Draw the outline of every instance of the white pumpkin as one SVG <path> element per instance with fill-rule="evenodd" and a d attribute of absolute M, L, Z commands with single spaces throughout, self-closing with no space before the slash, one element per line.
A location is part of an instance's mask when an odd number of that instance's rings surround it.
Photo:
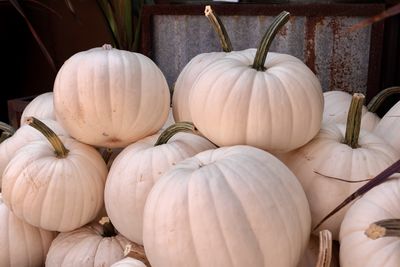
<path fill-rule="evenodd" d="M 250 146 L 234 146 L 205 151 L 198 154 L 179 163 L 162 177 L 153 187 L 148 197 L 145 207 L 143 237 L 147 257 L 152 267 L 207 267 L 211 266 L 226 267 L 237 267 L 296 266 L 307 245 L 310 232 L 310 217 L 308 204 L 304 192 L 296 178 L 284 164 L 267 152 Z"/>
<path fill-rule="evenodd" d="M 146 265 L 142 262 L 136 259 L 129 257 L 127 257 L 117 262 L 110 266 L 113 267 L 146 267 Z"/>
<path fill-rule="evenodd" d="M 27 125 L 22 125 L 12 136 L 3 141 L 0 145 L 0 189 L 1 187 L 1 178 L 4 171 L 7 165 L 13 157 L 18 149 L 30 143 L 31 142 L 41 140 L 45 140 L 45 137 L 39 132 L 35 129 Z M 59 125 L 59 123 L 53 120 L 47 120 L 43 119 L 42 121 L 56 133 L 57 135 L 67 137 L 69 136 L 67 132 Z"/>
<path fill-rule="evenodd" d="M 37 96 L 25 107 L 21 116 L 20 125 L 24 125 L 25 123 L 26 118 L 31 117 L 35 117 L 42 120 L 56 120 L 55 113 L 54 114 L 53 96 L 53 92 L 47 92 Z"/>
<path fill-rule="evenodd" d="M 65 148 L 55 134 L 51 133 L 51 139 L 33 142 L 19 149 L 9 163 L 3 173 L 2 186 L 3 199 L 6 204 L 14 213 L 19 218 L 37 227 L 53 231 L 70 231 L 86 224 L 94 219 L 103 204 L 103 195 L 107 169 L 106 165 L 99 153 L 92 147 L 81 143 L 71 138 L 61 138 Z M 36 125 L 36 119 L 31 124 Z"/>
<path fill-rule="evenodd" d="M 125 247 L 131 242 L 124 237 L 118 234 L 106 234 L 104 229 L 99 223 L 93 223 L 70 232 L 60 233 L 51 245 L 46 260 L 46 267 L 70 267 L 74 266 L 85 267 L 101 267 L 110 266 L 116 262 L 124 258 L 124 253 Z"/>
<path fill-rule="evenodd" d="M 325 123 L 340 123 L 345 124 L 347 120 L 348 112 L 352 98 L 352 96 L 350 93 L 342 91 L 328 91 L 323 93 L 325 106 L 324 104 L 323 121 Z M 368 111 L 367 107 L 363 105 L 362 112 L 361 127 L 369 131 L 373 131 L 379 122 L 380 120 L 379 116 L 372 112 Z"/>
<path fill-rule="evenodd" d="M 66 61 L 58 72 L 54 85 L 54 106 L 57 119 L 73 137 L 82 142 L 96 146 L 113 148 L 118 147 L 123 147 L 135 141 L 155 133 L 161 128 L 167 119 L 170 103 L 170 96 L 168 86 L 164 76 L 154 62 L 142 54 L 115 49 L 106 45 L 101 48 L 95 48 L 75 54 Z"/>
<path fill-rule="evenodd" d="M 39 267 L 43 266 L 49 248 L 51 243 L 56 236 L 56 233 L 40 229 L 26 223 L 15 216 L 3 202 L 2 197 L 0 192 L 0 266 L 9 267 Z"/>
<path fill-rule="evenodd" d="M 214 145 L 204 138 L 190 133 L 177 133 L 165 144 L 154 146 L 159 135 L 155 135 L 148 137 L 126 147 L 118 156 L 114 161 L 107 178 L 104 195 L 107 213 L 116 229 L 127 238 L 139 244 L 143 244 L 142 234 L 143 230 L 143 215 L 145 203 L 148 195 L 152 187 L 165 172 L 172 168 L 175 164 L 202 151 L 215 148 Z"/>
<path fill-rule="evenodd" d="M 340 263 L 341 267 L 375 267 L 379 266 L 390 267 L 398 267 L 400 262 L 400 239 L 397 237 L 387 237 L 374 240 L 367 237 L 365 233 L 370 224 L 380 220 L 396 218 L 400 218 L 400 175 L 395 175 L 386 182 L 373 188 L 354 203 L 347 212 L 342 223 L 340 231 Z"/>
<path fill-rule="evenodd" d="M 398 151 L 400 152 L 400 137 L 399 139 L 400 133 L 400 100 L 383 116 L 381 120 L 375 128 L 374 133 L 381 137 Z"/>

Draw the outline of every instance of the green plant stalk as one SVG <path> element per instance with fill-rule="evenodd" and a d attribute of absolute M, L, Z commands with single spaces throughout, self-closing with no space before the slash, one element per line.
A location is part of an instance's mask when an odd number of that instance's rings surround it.
<path fill-rule="evenodd" d="M 142 11 L 144 4 L 144 0 L 140 0 L 140 3 L 138 7 L 139 11 L 138 18 L 136 23 L 134 35 L 134 40 L 131 49 L 131 51 L 138 51 L 139 49 L 139 44 L 141 32 L 142 15 Z"/>
<path fill-rule="evenodd" d="M 205 8 L 205 15 L 208 19 L 213 27 L 218 37 L 224 52 L 229 52 L 233 51 L 233 48 L 229 37 L 225 27 L 219 17 L 212 8 L 211 6 L 207 5 Z"/>
<path fill-rule="evenodd" d="M 107 25 L 111 33 L 112 38 L 113 42 L 113 46 L 117 48 L 120 48 L 120 44 L 119 42 L 121 38 L 120 39 L 117 23 L 110 2 L 107 0 L 97 0 L 97 2 L 107 22 Z"/>
<path fill-rule="evenodd" d="M 389 97 L 395 94 L 400 94 L 400 87 L 398 86 L 394 86 L 396 87 L 390 87 L 385 89 L 381 91 L 375 96 L 374 96 L 368 104 L 367 107 L 368 111 L 375 113 L 385 100 Z"/>
<path fill-rule="evenodd" d="M 366 229 L 365 233 L 369 238 L 374 240 L 379 238 L 386 237 L 400 237 L 400 219 L 384 219 L 386 220 L 381 220 L 373 223 Z"/>
<path fill-rule="evenodd" d="M 362 93 L 357 93 L 353 94 L 353 95 L 348 114 L 346 126 L 345 138 L 343 143 L 348 145 L 353 148 L 357 148 L 358 146 L 358 141 L 361 127 L 362 109 L 365 97 Z"/>
<path fill-rule="evenodd" d="M 68 156 L 69 151 L 64 145 L 60 139 L 55 132 L 42 122 L 40 120 L 33 117 L 29 117 L 26 121 L 27 124 L 36 129 L 43 134 L 50 143 L 54 149 L 55 155 L 59 158 L 64 158 Z"/>
<path fill-rule="evenodd" d="M 265 67 L 264 67 L 268 52 L 274 38 L 281 28 L 288 22 L 290 15 L 290 13 L 286 11 L 283 11 L 274 19 L 272 23 L 268 28 L 264 36 L 261 41 L 256 53 L 252 67 L 253 68 L 259 71 L 265 71 Z"/>
<path fill-rule="evenodd" d="M 162 145 L 167 143 L 171 137 L 180 132 L 190 132 L 197 135 L 200 135 L 193 123 L 189 122 L 178 122 L 174 124 L 165 129 L 161 134 L 157 140 L 154 146 Z"/>

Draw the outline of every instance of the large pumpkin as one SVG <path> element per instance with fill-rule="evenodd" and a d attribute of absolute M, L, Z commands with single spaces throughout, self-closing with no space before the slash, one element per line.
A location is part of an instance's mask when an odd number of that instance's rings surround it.
<path fill-rule="evenodd" d="M 163 125 L 167 118 L 169 109 L 170 95 L 165 77 L 155 63 L 145 56 L 140 54 L 112 48 L 107 44 L 100 48 L 95 48 L 75 54 L 66 61 L 58 72 L 54 85 L 54 106 L 57 118 L 71 136 L 84 143 L 102 147 L 123 147 L 146 136 L 156 133 Z"/>
<path fill-rule="evenodd" d="M 2 197 L 0 192 L 0 266 L 9 267 L 40 267 L 44 265 L 46 255 L 51 243 L 55 237 L 56 233 L 37 228 L 21 220 L 15 216 L 3 202 Z"/>
<path fill-rule="evenodd" d="M 202 151 L 215 148 L 214 145 L 204 138 L 190 133 L 176 133 L 167 143 L 154 146 L 159 135 L 155 135 L 148 137 L 126 147 L 117 157 L 114 161 L 108 175 L 105 190 L 105 202 L 107 213 L 117 230 L 127 238 L 139 244 L 143 244 L 142 231 L 143 233 L 143 215 L 145 203 L 148 195 L 152 187 L 161 176 L 179 162 Z"/>
<path fill-rule="evenodd" d="M 207 267 L 211 266 L 226 267 L 237 267 L 296 266 L 307 245 L 310 232 L 310 215 L 307 199 L 301 186 L 294 175 L 283 163 L 267 152 L 250 146 L 234 146 L 205 151 L 181 162 L 168 172 L 155 184 L 148 197 L 145 207 L 143 237 L 147 257 L 152 267 Z"/>
<path fill-rule="evenodd" d="M 272 41 L 273 34 L 267 34 L 272 32 L 276 33 L 281 25 L 288 20 L 288 13 L 283 12 L 272 25 L 262 41 L 258 50 L 250 49 L 236 53 L 232 53 L 216 61 L 203 70 L 192 87 L 189 99 L 190 112 L 194 124 L 206 137 L 219 146 L 226 146 L 240 144 L 246 144 L 270 151 L 289 151 L 304 145 L 314 137 L 319 131 L 322 119 L 323 107 L 323 96 L 320 82 L 312 71 L 300 60 L 290 55 L 268 52 L 269 45 Z"/>
<path fill-rule="evenodd" d="M 107 169 L 106 165 L 100 155 L 93 147 L 81 143 L 71 138 L 63 138 L 63 143 L 54 133 L 44 127 L 37 120 L 32 120 L 31 124 L 43 131 L 47 130 L 49 140 L 33 142 L 19 149 L 8 164 L 3 174 L 2 185 L 3 200 L 16 216 L 33 225 L 45 229 L 55 231 L 70 231 L 88 223 L 94 219 L 103 204 L 103 195 Z"/>
<path fill-rule="evenodd" d="M 379 266 L 386 267 L 398 267 L 400 262 L 400 237 L 385 237 L 374 240 L 367 237 L 365 233 L 367 228 L 374 222 L 386 219 L 400 218 L 400 175 L 394 175 L 389 181 L 377 186 L 369 191 L 352 205 L 346 214 L 342 223 L 340 231 L 340 267 L 375 267 Z"/>
<path fill-rule="evenodd" d="M 312 222 L 314 227 L 332 210 L 337 206 L 349 195 L 398 159 L 400 154 L 389 145 L 381 138 L 365 130 L 361 129 L 359 135 L 353 133 L 358 131 L 354 128 L 350 127 L 352 119 L 350 119 L 347 126 L 342 124 L 324 124 L 316 137 L 306 145 L 281 157 L 284 163 L 290 168 L 300 181 L 305 191 L 310 204 L 312 218 Z M 340 225 L 345 213 L 348 208 L 344 208 L 320 226 L 319 230 L 323 229 L 327 229 L 331 231 L 334 240 L 338 240 Z M 362 102 L 358 104 L 359 109 L 357 113 L 358 127 L 360 131 L 361 113 Z M 354 99 L 360 100 L 359 94 L 355 94 Z M 350 112 L 352 114 L 351 118 L 357 115 Z"/>

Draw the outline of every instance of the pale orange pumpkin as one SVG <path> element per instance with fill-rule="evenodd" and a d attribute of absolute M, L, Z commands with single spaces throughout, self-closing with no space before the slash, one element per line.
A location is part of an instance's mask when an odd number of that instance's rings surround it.
<path fill-rule="evenodd" d="M 56 120 L 56 117 L 54 112 L 53 97 L 53 92 L 47 92 L 37 96 L 32 100 L 29 103 L 24 109 L 22 114 L 21 116 L 20 125 L 24 125 L 27 118 L 32 116 L 42 120 Z"/>

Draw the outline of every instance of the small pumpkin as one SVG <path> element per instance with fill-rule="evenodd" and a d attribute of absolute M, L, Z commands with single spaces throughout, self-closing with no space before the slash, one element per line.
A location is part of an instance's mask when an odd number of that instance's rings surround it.
<path fill-rule="evenodd" d="M 146 265 L 142 262 L 136 259 L 129 257 L 125 257 L 125 258 L 114 263 L 111 267 L 146 267 Z"/>
<path fill-rule="evenodd" d="M 46 255 L 51 243 L 56 236 L 56 233 L 37 228 L 21 220 L 14 215 L 4 203 L 0 192 L 0 266 L 15 267 L 40 267 L 44 265 Z"/>
<path fill-rule="evenodd" d="M 300 181 L 305 191 L 310 204 L 313 228 L 332 210 L 342 202 L 345 198 L 394 162 L 400 158 L 400 154 L 389 145 L 381 138 L 365 130 L 360 129 L 362 104 L 364 99 L 363 94 L 354 94 L 349 113 L 348 125 L 338 124 L 324 124 L 316 137 L 306 145 L 296 150 L 280 156 L 281 160 L 290 168 Z M 334 240 L 338 240 L 340 226 L 348 206 L 322 224 L 317 230 L 326 229 L 331 231 Z"/>
<path fill-rule="evenodd" d="M 117 157 L 114 161 L 107 178 L 104 195 L 107 213 L 116 229 L 127 238 L 139 244 L 143 244 L 142 234 L 143 230 L 143 215 L 145 203 L 148 195 L 153 186 L 163 174 L 179 162 L 202 151 L 216 148 L 213 144 L 206 139 L 197 135 L 190 133 L 178 132 L 182 130 L 193 131 L 193 126 L 187 123 L 178 123 L 166 130 L 161 136 L 157 134 L 138 141 L 125 148 Z"/>
<path fill-rule="evenodd" d="M 167 83 L 161 71 L 153 61 L 142 54 L 116 49 L 107 44 L 100 48 L 95 48 L 75 54 L 64 63 L 57 74 L 54 85 L 54 106 L 57 120 L 74 138 L 84 143 L 96 146 L 109 148 L 124 147 L 133 142 L 157 132 L 163 125 L 167 119 L 170 103 L 170 95 Z"/>
<path fill-rule="evenodd" d="M 94 219 L 103 204 L 103 198 L 104 186 L 107 173 L 107 167 L 100 155 L 93 147 L 83 144 L 71 138 L 60 138 L 49 128 L 35 118 L 30 118 L 29 124 L 39 130 L 45 135 L 48 141 L 39 141 L 28 144 L 18 150 L 8 164 L 3 173 L 2 182 L 2 191 L 4 201 L 17 217 L 37 227 L 53 231 L 70 231 L 90 222 Z"/>
<path fill-rule="evenodd" d="M 201 53 L 190 60 L 185 66 L 179 74 L 175 84 L 172 99 L 173 118 L 176 122 L 185 121 L 191 122 L 192 120 L 190 113 L 189 97 L 192 86 L 197 78 L 204 69 L 206 67 L 216 60 L 224 57 L 233 50 L 229 37 L 222 22 L 214 11 L 210 6 L 205 6 L 205 15 L 210 21 L 218 36 L 222 46 L 223 52 L 217 52 Z"/>
<path fill-rule="evenodd" d="M 301 186 L 291 171 L 280 161 L 268 152 L 249 146 L 233 146 L 204 151 L 179 163 L 161 177 L 151 190 L 145 206 L 143 228 L 143 239 L 147 257 L 152 267 L 207 267 L 211 266 L 228 267 L 250 266 L 254 267 L 275 266 L 296 266 L 306 247 L 310 233 L 310 215 L 307 199 Z"/>
<path fill-rule="evenodd" d="M 60 233 L 52 243 L 46 258 L 46 267 L 67 267 L 71 266 L 88 267 L 99 267 L 110 266 L 125 257 L 124 252 L 127 245 L 131 243 L 131 242 L 121 235 L 116 233 L 108 221 L 102 224 L 95 222 L 70 232 Z"/>
<path fill-rule="evenodd" d="M 53 97 L 53 92 L 47 92 L 37 96 L 32 100 L 29 103 L 24 109 L 22 114 L 21 116 L 20 125 L 24 125 L 27 118 L 32 116 L 42 120 L 45 119 L 52 120 L 56 120 L 56 117 L 54 112 Z"/>
<path fill-rule="evenodd" d="M 295 149 L 307 143 L 318 133 L 321 125 L 323 109 L 323 96 L 320 82 L 313 72 L 300 60 L 290 55 L 268 52 L 271 43 L 276 33 L 289 20 L 289 12 L 282 12 L 273 22 L 262 40 L 258 50 L 250 49 L 236 53 L 232 53 L 216 61 L 203 70 L 198 77 L 191 90 L 189 100 L 190 111 L 193 122 L 203 135 L 219 146 L 227 146 L 241 144 L 251 145 L 272 152 L 283 152 Z"/>
<path fill-rule="evenodd" d="M 393 175 L 388 181 L 377 186 L 372 189 L 360 198 L 350 207 L 343 220 L 340 231 L 340 265 L 343 267 L 373 267 L 377 266 L 394 267 L 399 266 L 400 258 L 400 239 L 397 237 L 387 237 L 374 240 L 367 237 L 366 231 L 372 223 L 385 219 L 400 218 L 400 208 L 399 204 L 400 198 L 400 175 Z"/>

